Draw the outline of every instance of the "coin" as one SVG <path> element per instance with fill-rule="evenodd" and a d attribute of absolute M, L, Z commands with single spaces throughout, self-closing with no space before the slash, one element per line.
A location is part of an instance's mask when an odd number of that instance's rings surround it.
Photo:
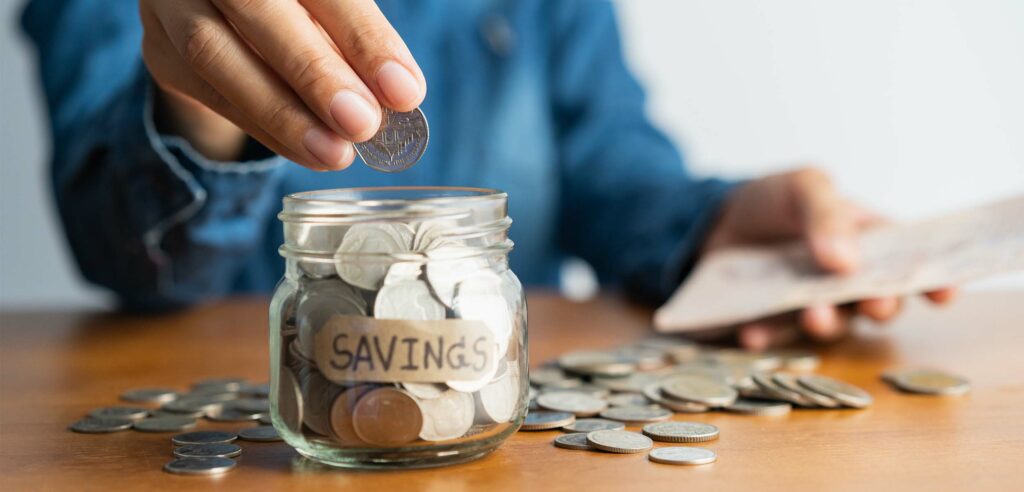
<path fill-rule="evenodd" d="M 767 398 L 779 401 L 785 401 L 803 407 L 814 407 L 813 401 L 806 397 L 801 393 L 783 387 L 776 382 L 771 375 L 764 373 L 756 373 L 751 376 L 757 387 Z"/>
<path fill-rule="evenodd" d="M 296 348 L 303 359 L 312 359 L 315 351 L 315 335 L 327 322 L 330 318 L 337 315 L 367 316 L 367 305 L 361 294 L 355 288 L 336 278 L 321 279 L 304 281 L 303 295 L 300 296 L 296 312 L 297 334 Z"/>
<path fill-rule="evenodd" d="M 353 410 L 359 399 L 368 392 L 372 390 L 375 386 L 367 384 L 352 387 L 345 390 L 335 398 L 330 409 L 330 423 L 332 434 L 342 445 L 353 446 L 365 444 L 356 433 L 353 424 Z"/>
<path fill-rule="evenodd" d="M 293 373 L 285 367 L 281 366 L 278 374 L 277 389 L 278 396 L 276 410 L 285 426 L 292 432 L 300 432 L 303 419 L 303 401 L 301 391 Z"/>
<path fill-rule="evenodd" d="M 149 410 L 144 408 L 134 407 L 125 407 L 117 406 L 115 407 L 105 407 L 92 410 L 89 414 L 90 417 L 98 418 L 139 420 L 149 416 Z"/>
<path fill-rule="evenodd" d="M 740 398 L 723 409 L 730 412 L 750 415 L 773 416 L 787 415 L 792 409 L 791 404 L 783 402 L 762 401 L 746 399 Z"/>
<path fill-rule="evenodd" d="M 642 393 L 644 387 L 659 380 L 659 376 L 646 373 L 636 373 L 623 377 L 616 377 L 612 378 L 600 377 L 596 377 L 592 378 L 594 385 L 600 386 L 619 393 Z"/>
<path fill-rule="evenodd" d="M 259 419 L 258 420 L 261 424 L 268 425 L 272 425 L 272 418 L 270 414 L 264 414 L 266 415 L 261 415 Z"/>
<path fill-rule="evenodd" d="M 489 365 L 484 371 L 478 379 L 467 381 L 447 381 L 445 384 L 450 388 L 460 392 L 469 393 L 477 392 L 492 382 L 499 369 L 499 363 L 500 357 L 497 353 L 497 344 L 492 348 L 494 351 L 492 357 L 488 358 Z"/>
<path fill-rule="evenodd" d="M 438 299 L 448 307 L 452 307 L 457 287 L 463 280 L 483 270 L 488 270 L 490 266 L 486 259 L 473 256 L 475 252 L 468 247 L 448 242 L 435 242 L 436 244 L 431 244 L 425 253 L 429 260 L 425 266 L 427 280 Z"/>
<path fill-rule="evenodd" d="M 209 411 L 213 411 L 223 405 L 223 402 L 213 401 L 183 400 L 174 400 L 161 406 L 158 412 L 150 412 L 154 417 L 159 414 L 185 416 L 195 418 L 203 417 Z"/>
<path fill-rule="evenodd" d="M 562 390 L 564 391 L 559 391 L 544 393 L 537 397 L 537 402 L 540 407 L 554 411 L 560 411 L 572 413 L 578 417 L 586 417 L 596 415 L 607 407 L 607 403 L 601 399 L 582 393 Z"/>
<path fill-rule="evenodd" d="M 126 430 L 132 427 L 134 421 L 130 419 L 118 418 L 104 418 L 88 417 L 72 424 L 69 429 L 75 432 L 82 433 L 107 433 Z"/>
<path fill-rule="evenodd" d="M 410 251 L 412 235 L 407 226 L 402 228 L 395 224 L 383 223 L 369 223 L 352 225 L 346 233 L 338 249 L 336 257 L 336 269 L 341 279 L 350 284 L 366 290 L 377 290 L 381 285 L 389 267 L 394 261 L 387 258 L 393 255 Z M 353 259 L 351 255 L 374 255 L 374 258 L 360 259 Z"/>
<path fill-rule="evenodd" d="M 253 384 L 245 383 L 239 392 L 252 398 L 263 399 L 268 399 L 270 392 L 270 388 L 269 383 Z"/>
<path fill-rule="evenodd" d="M 587 444 L 596 449 L 608 452 L 625 454 L 642 452 L 652 448 L 653 444 L 652 440 L 648 437 L 638 433 L 621 430 L 601 430 L 591 432 L 587 434 Z"/>
<path fill-rule="evenodd" d="M 534 431 L 556 429 L 572 424 L 575 420 L 575 416 L 571 413 L 565 412 L 539 411 L 528 412 L 520 429 L 524 431 Z"/>
<path fill-rule="evenodd" d="M 381 319 L 436 320 L 442 320 L 446 318 L 446 311 L 443 305 L 434 298 L 425 282 L 413 279 L 389 285 L 384 285 L 377 293 L 374 309 L 374 317 Z"/>
<path fill-rule="evenodd" d="M 625 406 L 629 407 L 636 406 L 647 406 L 652 405 L 651 400 L 641 394 L 631 393 L 621 393 L 610 395 L 604 399 L 613 407 L 620 407 Z"/>
<path fill-rule="evenodd" d="M 490 270 L 482 269 L 471 275 L 461 279 L 457 285 L 455 293 L 451 306 L 456 316 L 461 319 L 479 321 L 483 322 L 490 330 L 498 347 L 498 356 L 505 356 L 514 327 L 514 322 L 509 305 L 502 294 L 502 279 Z"/>
<path fill-rule="evenodd" d="M 333 402 L 344 388 L 335 385 L 324 377 L 319 371 L 311 370 L 306 372 L 304 381 L 300 382 L 304 399 L 304 409 L 303 422 L 306 427 L 316 433 L 326 436 L 331 435 L 330 420 L 330 409 Z"/>
<path fill-rule="evenodd" d="M 221 392 L 236 392 L 240 390 L 242 385 L 246 383 L 246 379 L 239 377 L 219 377 L 217 378 L 207 378 L 194 383 L 192 386 L 192 390 L 201 390 Z"/>
<path fill-rule="evenodd" d="M 626 426 L 621 422 L 614 421 L 601 418 L 585 418 L 578 419 L 574 422 L 561 428 L 562 432 L 573 433 L 586 433 L 598 430 L 623 430 Z"/>
<path fill-rule="evenodd" d="M 675 412 L 686 413 L 700 413 L 710 411 L 710 407 L 704 404 L 694 402 L 677 400 L 672 398 L 669 398 L 662 394 L 660 383 L 654 383 L 644 387 L 643 395 L 648 399 Z"/>
<path fill-rule="evenodd" d="M 242 398 L 228 403 L 224 406 L 243 412 L 255 414 L 265 414 L 270 412 L 269 400 L 261 398 Z"/>
<path fill-rule="evenodd" d="M 807 389 L 800 385 L 797 380 L 797 376 L 790 374 L 777 372 L 772 375 L 772 379 L 774 383 L 783 388 L 800 394 L 801 397 L 817 406 L 827 408 L 837 408 L 841 406 L 839 402 L 829 397 Z"/>
<path fill-rule="evenodd" d="M 449 219 L 433 219 L 423 221 L 416 225 L 412 249 L 415 251 L 424 251 L 436 240 L 443 238 L 447 242 L 454 241 L 448 237 L 457 230 L 458 224 L 455 220 Z"/>
<path fill-rule="evenodd" d="M 403 171 L 416 164 L 425 152 L 429 139 L 429 127 L 426 119 L 419 107 L 407 112 L 397 112 L 382 106 L 381 122 L 377 133 L 367 141 L 355 143 L 354 147 L 366 165 L 379 171 L 391 173 Z"/>
<path fill-rule="evenodd" d="M 177 447 L 173 450 L 173 454 L 180 458 L 218 457 L 225 458 L 229 458 L 237 456 L 241 454 L 242 448 L 234 444 L 194 444 Z"/>
<path fill-rule="evenodd" d="M 426 400 L 441 397 L 447 389 L 446 385 L 435 383 L 420 383 L 406 382 L 401 384 L 401 387 L 420 400 Z"/>
<path fill-rule="evenodd" d="M 563 381 L 572 381 L 580 385 L 582 381 L 577 378 L 566 375 L 561 369 L 553 367 L 541 367 L 529 370 L 529 379 L 531 384 L 537 386 L 542 386 Z"/>
<path fill-rule="evenodd" d="M 420 400 L 419 404 L 422 415 L 422 427 L 419 433 L 420 438 L 427 441 L 444 441 L 457 438 L 465 434 L 474 423 L 475 404 L 473 395 L 452 390 L 448 390 L 441 397 L 428 400 Z"/>
<path fill-rule="evenodd" d="M 564 370 L 574 373 L 592 376 L 627 376 L 636 369 L 636 360 L 616 353 L 589 351 L 577 351 L 562 355 L 558 360 L 559 366 Z"/>
<path fill-rule="evenodd" d="M 554 441 L 554 445 L 559 448 L 575 450 L 591 450 L 591 448 L 587 441 L 587 434 L 584 432 L 573 432 L 575 433 L 564 434 L 556 437 Z"/>
<path fill-rule="evenodd" d="M 661 447 L 651 451 L 648 456 L 649 460 L 657 463 L 677 465 L 699 465 L 712 463 L 717 460 L 717 455 L 712 451 L 704 448 L 696 447 Z"/>
<path fill-rule="evenodd" d="M 423 427 L 423 418 L 418 404 L 412 396 L 400 389 L 384 387 L 372 390 L 359 399 L 353 410 L 353 424 L 355 432 L 364 441 L 375 446 L 395 446 L 414 441 L 419 435 Z"/>
<path fill-rule="evenodd" d="M 180 446 L 198 444 L 225 444 L 230 443 L 236 440 L 237 435 L 233 433 L 221 431 L 196 431 L 177 435 L 172 438 L 172 444 Z"/>
<path fill-rule="evenodd" d="M 864 408 L 871 405 L 873 399 L 870 394 L 859 388 L 850 384 L 820 375 L 803 375 L 798 378 L 798 382 L 806 388 L 825 395 L 834 399 L 847 406 L 857 408 Z"/>
<path fill-rule="evenodd" d="M 787 370 L 803 372 L 809 372 L 818 368 L 820 364 L 820 358 L 812 352 L 796 350 L 788 350 L 784 351 L 775 351 L 775 354 L 782 358 L 782 366 Z"/>
<path fill-rule="evenodd" d="M 658 422 L 644 425 L 642 430 L 643 434 L 657 441 L 672 442 L 689 442 L 689 443 L 710 441 L 718 438 L 720 433 L 719 428 L 713 425 L 709 424 L 693 422 Z"/>
<path fill-rule="evenodd" d="M 492 382 L 475 393 L 476 423 L 501 423 L 508 422 L 513 416 L 519 397 L 519 377 L 510 372 L 504 377 Z"/>
<path fill-rule="evenodd" d="M 196 420 L 190 417 L 155 417 L 136 421 L 133 426 L 134 429 L 143 432 L 174 432 L 188 429 L 196 426 Z"/>
<path fill-rule="evenodd" d="M 604 410 L 599 414 L 602 418 L 629 423 L 655 422 L 669 419 L 673 415 L 671 411 L 658 407 L 638 406 L 636 407 L 614 407 Z"/>
<path fill-rule="evenodd" d="M 265 442 L 279 441 L 282 440 L 276 428 L 270 425 L 263 425 L 261 426 L 246 428 L 239 430 L 238 435 L 240 439 L 248 441 Z"/>
<path fill-rule="evenodd" d="M 245 422 L 257 420 L 261 414 L 242 411 L 234 408 L 222 408 L 221 410 L 212 412 L 206 415 L 207 419 L 218 422 Z"/>
<path fill-rule="evenodd" d="M 398 261 L 389 266 L 383 281 L 383 285 L 389 285 L 409 281 L 418 280 L 422 272 L 423 263 L 415 261 Z"/>
<path fill-rule="evenodd" d="M 577 385 L 566 388 L 560 388 L 556 386 L 551 387 L 547 386 L 542 386 L 541 393 L 553 391 L 566 391 L 583 393 L 597 398 L 604 399 L 610 395 L 611 391 L 607 388 L 593 384 L 587 383 Z"/>
<path fill-rule="evenodd" d="M 661 381 L 661 389 L 664 394 L 682 400 L 694 402 L 714 407 L 725 406 L 733 402 L 738 396 L 737 391 L 729 386 L 704 377 L 691 375 L 677 375 Z"/>
<path fill-rule="evenodd" d="M 165 403 L 176 399 L 179 395 L 175 390 L 163 388 L 143 388 L 125 391 L 119 397 L 125 401 L 136 402 L 159 403 Z"/>
<path fill-rule="evenodd" d="M 970 391 L 970 384 L 965 378 L 932 369 L 909 369 L 893 373 L 888 380 L 899 389 L 909 392 L 933 395 L 961 395 Z"/>
<path fill-rule="evenodd" d="M 166 464 L 163 469 L 167 472 L 175 474 L 192 475 L 215 475 L 228 472 L 236 466 L 236 462 L 229 458 L 210 457 L 212 458 L 178 458 Z"/>

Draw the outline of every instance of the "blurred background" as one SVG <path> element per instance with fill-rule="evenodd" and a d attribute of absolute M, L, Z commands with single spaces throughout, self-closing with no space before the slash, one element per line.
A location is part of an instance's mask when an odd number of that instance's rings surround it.
<path fill-rule="evenodd" d="M 683 148 L 694 171 L 736 177 L 759 175 L 811 162 L 830 171 L 846 194 L 898 219 L 915 219 L 1024 192 L 1024 2 L 1017 0 L 862 0 L 854 2 L 723 0 L 619 0 L 618 5 L 627 53 L 635 71 L 648 87 L 650 114 Z M 31 53 L 17 25 L 23 1 L 3 0 L 0 9 L 0 309 L 105 306 L 109 299 L 80 280 L 61 235 L 47 185 L 48 138 Z M 585 267 L 575 264 L 566 269 L 576 295 L 590 292 Z M 985 281 L 979 288 L 1024 288 L 1024 274 Z"/>

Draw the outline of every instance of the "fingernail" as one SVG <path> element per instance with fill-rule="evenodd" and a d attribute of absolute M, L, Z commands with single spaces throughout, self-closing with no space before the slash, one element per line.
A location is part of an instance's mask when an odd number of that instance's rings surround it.
<path fill-rule="evenodd" d="M 372 137 L 379 125 L 379 116 L 376 110 L 361 96 L 349 90 L 345 90 L 337 93 L 332 99 L 330 106 L 331 115 L 346 134 L 355 141 L 361 141 Z"/>
<path fill-rule="evenodd" d="M 421 96 L 421 89 L 419 83 L 412 73 L 399 63 L 392 61 L 388 61 L 379 68 L 375 78 L 380 89 L 384 96 L 392 106 L 405 108 L 416 104 Z"/>
<path fill-rule="evenodd" d="M 324 165 L 333 169 L 341 168 L 346 160 L 351 149 L 351 145 L 341 137 L 334 133 L 321 128 L 312 128 L 306 132 L 303 138 L 303 144 L 308 151 Z"/>

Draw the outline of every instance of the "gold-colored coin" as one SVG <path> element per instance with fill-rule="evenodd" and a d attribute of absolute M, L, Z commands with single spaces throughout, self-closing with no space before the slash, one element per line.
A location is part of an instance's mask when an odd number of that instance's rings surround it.
<path fill-rule="evenodd" d="M 400 389 L 388 387 L 381 387 L 370 391 L 361 397 L 354 407 L 352 420 L 356 435 L 364 441 L 372 445 L 385 447 L 402 445 L 413 441 L 418 438 L 423 426 L 423 419 L 419 405 L 411 395 Z"/>

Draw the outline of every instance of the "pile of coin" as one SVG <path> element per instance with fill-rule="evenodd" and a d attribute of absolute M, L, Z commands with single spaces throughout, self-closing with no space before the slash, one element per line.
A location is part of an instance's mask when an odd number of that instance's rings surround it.
<path fill-rule="evenodd" d="M 568 412 L 578 417 L 600 416 L 610 420 L 635 423 L 670 418 L 673 413 L 700 413 L 718 409 L 741 414 L 758 415 L 782 415 L 794 408 L 864 408 L 872 404 L 872 397 L 860 388 L 828 377 L 808 373 L 820 363 L 814 354 L 801 352 L 754 353 L 737 350 L 703 347 L 683 339 L 655 337 L 606 351 L 584 351 L 565 354 L 557 360 L 531 372 L 530 380 L 536 393 L 529 408 Z"/>
<path fill-rule="evenodd" d="M 428 445 L 479 435 L 485 437 L 509 428 L 524 413 L 525 367 L 520 361 L 524 350 L 525 310 L 521 286 L 501 259 L 479 254 L 489 243 L 471 228 L 459 226 L 456 218 L 403 220 L 389 222 L 369 222 L 329 228 L 296 224 L 287 226 L 288 243 L 310 250 L 336 252 L 330 262 L 304 256 L 288 260 L 297 266 L 296 288 L 276 309 L 279 326 L 277 408 L 287 431 L 297 438 L 339 448 L 386 448 L 419 444 Z"/>
<path fill-rule="evenodd" d="M 212 431 L 196 431 L 172 437 L 174 459 L 165 465 L 164 470 L 174 474 L 211 475 L 227 472 L 236 466 L 233 458 L 241 454 L 242 448 L 233 442 L 237 439 L 258 442 L 281 441 L 280 437 L 270 421 L 268 396 L 269 384 L 250 384 L 242 378 L 227 377 L 207 379 L 194 383 L 189 391 L 183 392 L 167 388 L 146 388 L 127 390 L 119 398 L 136 406 L 111 406 L 94 409 L 84 418 L 70 425 L 68 429 L 80 433 L 109 433 L 132 429 L 142 432 L 178 432 L 195 428 L 201 418 L 214 422 L 258 422 L 265 425 L 244 428 L 236 432 Z"/>

